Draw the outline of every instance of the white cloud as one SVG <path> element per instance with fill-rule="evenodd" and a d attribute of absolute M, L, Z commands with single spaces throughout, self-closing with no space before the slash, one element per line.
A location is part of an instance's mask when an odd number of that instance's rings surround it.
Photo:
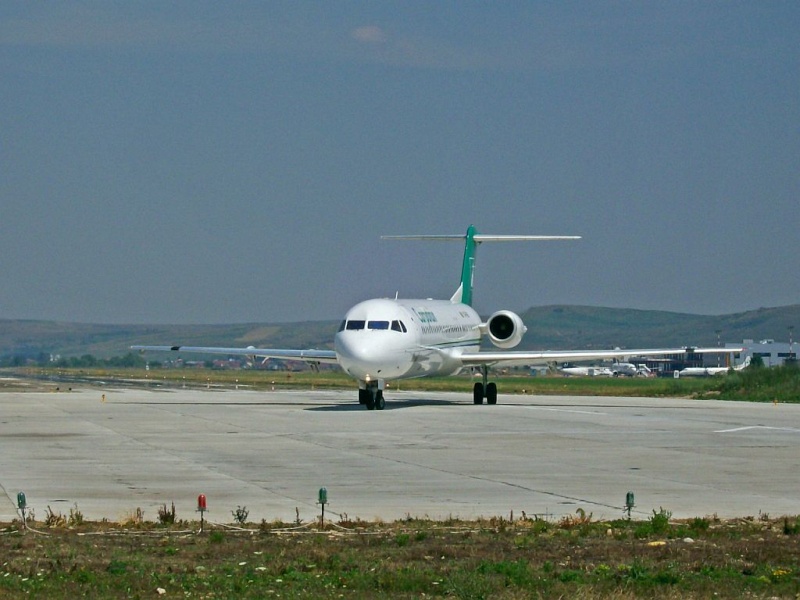
<path fill-rule="evenodd" d="M 388 42 L 388 35 L 380 27 L 373 25 L 365 25 L 352 30 L 351 35 L 355 40 L 366 43 L 371 43 L 375 44 Z"/>

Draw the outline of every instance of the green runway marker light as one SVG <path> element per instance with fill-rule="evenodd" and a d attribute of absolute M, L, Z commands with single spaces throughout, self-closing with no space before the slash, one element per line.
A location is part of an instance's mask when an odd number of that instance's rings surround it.
<path fill-rule="evenodd" d="M 632 491 L 628 491 L 626 495 L 625 505 L 625 509 L 623 510 L 627 512 L 628 519 L 630 519 L 632 510 L 635 505 L 634 502 L 634 494 Z"/>
<path fill-rule="evenodd" d="M 26 510 L 27 502 L 26 497 L 24 492 L 20 491 L 17 495 L 17 503 L 18 509 L 21 515 L 22 519 L 23 528 L 27 530 L 28 529 L 26 519 Z"/>
<path fill-rule="evenodd" d="M 318 495 L 318 502 L 321 506 L 320 529 L 324 529 L 324 524 L 325 506 L 328 502 L 327 493 L 327 489 L 324 487 L 320 487 Z"/>

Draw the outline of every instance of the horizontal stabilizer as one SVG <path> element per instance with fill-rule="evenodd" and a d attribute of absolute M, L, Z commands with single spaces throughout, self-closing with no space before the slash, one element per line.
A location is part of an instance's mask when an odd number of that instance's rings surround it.
<path fill-rule="evenodd" d="M 524 241 L 545 241 L 574 240 L 581 239 L 581 236 L 558 236 L 536 235 L 498 235 L 476 234 L 471 237 L 476 243 L 489 242 Z M 461 241 L 467 238 L 465 235 L 395 235 L 391 236 L 381 236 L 381 239 L 406 240 L 452 241 Z"/>
<path fill-rule="evenodd" d="M 474 271 L 475 251 L 478 245 L 484 242 L 550 241 L 569 240 L 581 239 L 580 236 L 515 235 L 490 235 L 477 233 L 474 226 L 470 224 L 465 235 L 402 235 L 382 236 L 381 239 L 402 240 L 456 241 L 464 241 L 465 245 L 460 285 L 451 298 L 451 302 L 472 305 L 473 275 Z"/>

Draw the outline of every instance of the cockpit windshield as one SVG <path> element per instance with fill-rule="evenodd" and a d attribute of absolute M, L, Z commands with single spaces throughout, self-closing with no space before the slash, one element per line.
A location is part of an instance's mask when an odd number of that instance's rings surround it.
<path fill-rule="evenodd" d="M 399 320 L 372 320 L 368 321 L 351 319 L 342 321 L 338 331 L 351 330 L 362 330 L 366 329 L 373 330 L 390 330 L 406 334 L 407 330 L 403 322 Z"/>

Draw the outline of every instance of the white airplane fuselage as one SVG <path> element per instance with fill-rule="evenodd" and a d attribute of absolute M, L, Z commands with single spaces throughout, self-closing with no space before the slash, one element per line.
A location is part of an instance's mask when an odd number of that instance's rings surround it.
<path fill-rule="evenodd" d="M 728 373 L 730 369 L 727 367 L 688 367 L 679 371 L 681 377 L 688 377 L 692 376 L 699 377 L 706 377 L 710 376 L 723 375 Z"/>
<path fill-rule="evenodd" d="M 571 376 L 582 376 L 586 377 L 599 376 L 605 376 L 610 377 L 615 374 L 607 368 L 603 367 L 564 367 L 559 369 L 563 374 Z"/>
<path fill-rule="evenodd" d="M 740 371 L 749 366 L 751 362 L 751 358 L 747 357 L 744 362 L 736 366 L 728 367 L 688 367 L 675 373 L 675 377 L 705 377 L 722 375 L 726 375 L 732 371 Z"/>
<path fill-rule="evenodd" d="M 458 372 L 463 366 L 457 355 L 465 351 L 477 351 L 479 347 L 481 318 L 471 306 L 446 300 L 418 299 L 372 299 L 357 304 L 348 311 L 334 339 L 334 346 L 338 361 L 345 372 L 358 381 L 366 382 L 438 375 L 449 375 Z"/>

